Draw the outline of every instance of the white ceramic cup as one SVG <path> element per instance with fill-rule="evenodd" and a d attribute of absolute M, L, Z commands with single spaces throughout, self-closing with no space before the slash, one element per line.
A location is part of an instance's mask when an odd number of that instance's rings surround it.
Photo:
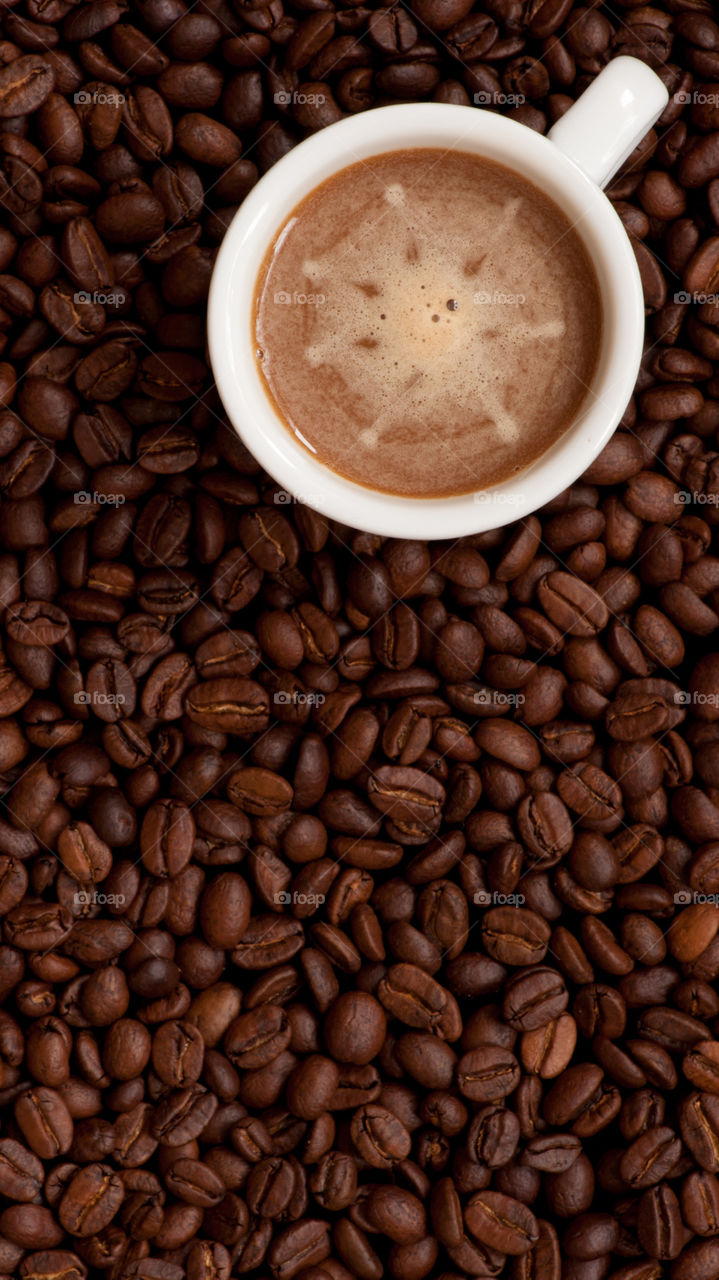
<path fill-rule="evenodd" d="M 602 189 L 663 111 L 669 96 L 660 79 L 641 61 L 621 56 L 610 63 L 546 136 L 490 111 L 453 105 L 425 103 L 384 107 L 349 117 L 306 139 L 280 160 L 252 189 L 230 225 L 220 249 L 211 282 L 208 313 L 209 353 L 217 386 L 228 417 L 255 458 L 284 490 L 281 500 L 296 498 L 340 522 L 382 535 L 426 539 L 456 537 L 504 525 L 533 512 L 577 479 L 603 448 L 622 416 L 633 391 L 643 347 L 644 307 L 639 271 L 627 234 Z M 469 152 L 498 161 L 529 179 L 564 210 L 589 251 L 600 283 L 604 317 L 603 336 L 594 380 L 577 420 L 555 444 L 524 472 L 501 484 L 478 492 L 439 498 L 406 498 L 367 488 L 334 472 L 303 447 L 285 424 L 265 390 L 255 353 L 253 302 L 257 276 L 266 253 L 288 216 L 308 193 L 344 167 L 389 151 L 432 148 Z"/>

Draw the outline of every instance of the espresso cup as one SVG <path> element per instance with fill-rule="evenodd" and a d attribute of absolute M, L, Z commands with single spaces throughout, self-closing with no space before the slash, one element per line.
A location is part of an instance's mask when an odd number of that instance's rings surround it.
<path fill-rule="evenodd" d="M 669 99 L 666 88 L 653 71 L 637 59 L 620 57 L 611 62 L 545 136 L 494 112 L 454 105 L 426 103 L 382 107 L 347 118 L 306 139 L 284 157 L 253 187 L 227 230 L 215 263 L 208 303 L 208 344 L 213 372 L 227 416 L 254 457 L 281 487 L 278 501 L 299 500 L 337 521 L 385 536 L 426 539 L 464 536 L 513 522 L 547 503 L 582 474 L 603 448 L 622 417 L 633 390 L 643 352 L 644 300 L 636 259 L 622 223 L 602 190 L 660 115 Z M 362 486 L 332 470 L 299 443 L 267 395 L 256 356 L 254 301 L 257 278 L 262 262 L 288 216 L 310 192 L 346 166 L 386 153 L 417 148 L 453 149 L 488 158 L 516 171 L 559 205 L 583 241 L 593 263 L 600 286 L 604 321 L 595 375 L 579 414 L 560 439 L 528 468 L 500 484 L 474 492 L 439 498 L 403 497 Z"/>

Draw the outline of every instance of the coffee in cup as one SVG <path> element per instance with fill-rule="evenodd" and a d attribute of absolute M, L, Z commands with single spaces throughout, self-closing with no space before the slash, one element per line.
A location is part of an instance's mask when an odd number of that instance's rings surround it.
<path fill-rule="evenodd" d="M 589 406 L 602 337 L 602 304 L 598 278 L 579 231 L 559 205 L 519 173 L 483 156 L 453 149 L 414 148 L 389 152 L 349 165 L 312 190 L 286 219 L 266 254 L 257 279 L 254 313 L 257 358 L 267 394 L 289 431 L 328 468 L 368 488 L 411 497 L 444 497 L 490 487 L 518 475 L 551 448 Z"/>

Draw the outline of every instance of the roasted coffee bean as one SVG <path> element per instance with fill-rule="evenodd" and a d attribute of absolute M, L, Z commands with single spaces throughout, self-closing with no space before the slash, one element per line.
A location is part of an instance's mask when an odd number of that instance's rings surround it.
<path fill-rule="evenodd" d="M 21 1094 L 15 1104 L 15 1119 L 32 1151 L 42 1159 L 51 1159 L 69 1152 L 73 1134 L 73 1121 L 71 1113 L 61 1095 L 53 1089 L 45 1086 L 39 1086 Z"/>
<path fill-rule="evenodd" d="M 660 1126 L 649 1130 L 634 1141 L 624 1154 L 621 1161 L 622 1175 L 627 1183 L 634 1188 L 650 1187 L 660 1182 L 673 1168 L 679 1158 L 681 1151 L 681 1145 L 678 1137 L 670 1128 Z"/>
<path fill-rule="evenodd" d="M 386 1011 L 407 1025 L 431 1030 L 450 1042 L 456 1040 L 461 1033 L 461 1017 L 453 995 L 422 970 L 411 964 L 398 964 L 390 968 L 380 982 L 377 991 L 378 996 Z"/>
<path fill-rule="evenodd" d="M 204 1057 L 204 1042 L 198 1029 L 189 1024 L 178 1022 L 164 1022 L 153 1039 L 152 1060 L 155 1072 L 165 1085 L 178 1086 L 197 1081 L 201 1075 Z"/>
<path fill-rule="evenodd" d="M 325 1221 L 308 1218 L 287 1228 L 276 1237 L 269 1249 L 268 1260 L 274 1276 L 279 1280 L 292 1280 L 299 1270 L 321 1264 L 330 1254 L 329 1226 Z"/>
<path fill-rule="evenodd" d="M 699 1236 L 712 1236 L 716 1234 L 719 1223 L 719 1185 L 713 1174 L 703 1171 L 689 1173 L 681 1184 L 680 1199 L 682 1217 L 687 1226 Z"/>
<path fill-rule="evenodd" d="M 528 1252 L 538 1238 L 537 1222 L 532 1212 L 522 1203 L 498 1192 L 484 1191 L 473 1197 L 465 1207 L 465 1220 L 470 1231 L 481 1244 L 510 1255 L 520 1255 Z"/>
<path fill-rule="evenodd" d="M 152 1134 L 163 1146 L 174 1147 L 180 1146 L 197 1137 L 212 1117 L 218 1105 L 218 1098 L 198 1085 L 174 1090 L 167 1095 L 156 1108 L 151 1127 Z"/>
<path fill-rule="evenodd" d="M 181 1157 L 172 1162 L 166 1176 L 166 1183 L 171 1192 L 185 1203 L 205 1208 L 212 1207 L 221 1201 L 225 1193 L 225 1187 L 219 1176 L 210 1168 L 197 1160 Z"/>
<path fill-rule="evenodd" d="M 203 681 L 192 688 L 185 697 L 185 709 L 189 719 L 205 730 L 236 733 L 241 736 L 250 736 L 268 726 L 268 698 L 262 687 L 250 680 L 244 679 L 229 680 L 220 678 Z"/>
<path fill-rule="evenodd" d="M 12 63 L 5 65 L 0 73 L 0 114 L 4 117 L 21 116 L 38 109 L 51 93 L 54 86 L 55 77 L 52 67 L 43 57 L 36 54 L 29 54 L 24 57 L 18 57 Z"/>
<path fill-rule="evenodd" d="M 504 1000 L 502 1008 L 505 1020 L 517 1030 L 530 1031 L 546 1026 L 563 1013 L 567 1005 L 569 996 L 562 975 L 549 967 L 540 966 L 525 969 L 516 974 L 506 983 Z"/>
<path fill-rule="evenodd" d="M 123 1184 L 118 1174 L 111 1167 L 100 1164 L 88 1164 L 71 1178 L 58 1207 L 58 1216 L 63 1227 L 72 1236 L 85 1237 L 96 1234 L 111 1222 L 125 1196 Z"/>
<path fill-rule="evenodd" d="M 387 1109 L 375 1104 L 367 1104 L 357 1109 L 352 1118 L 351 1125 L 351 1134 L 353 1143 L 359 1154 L 371 1166 L 381 1169 L 389 1169 L 395 1162 L 406 1159 L 412 1146 L 410 1136 L 402 1121 Z"/>
<path fill-rule="evenodd" d="M 651 1258 L 674 1258 L 681 1252 L 684 1241 L 684 1230 L 678 1197 L 668 1185 L 664 1184 L 645 1192 L 640 1201 L 637 1222 L 637 1234 L 640 1242 Z"/>
<path fill-rule="evenodd" d="M 498 1046 L 482 1045 L 464 1055 L 457 1064 L 457 1083 L 462 1095 L 474 1101 L 495 1101 L 513 1092 L 519 1082 L 520 1072 L 519 1065 L 513 1053 Z"/>
<path fill-rule="evenodd" d="M 0 1187 L 4 1196 L 11 1200 L 22 1202 L 32 1201 L 41 1191 L 44 1180 L 41 1163 L 33 1153 L 20 1143 L 10 1138 L 0 1139 Z"/>
<path fill-rule="evenodd" d="M 330 1006 L 326 1014 L 324 1029 L 325 1042 L 332 1057 L 341 1062 L 350 1062 L 361 1066 L 370 1062 L 379 1054 L 384 1042 L 386 1031 L 386 1018 L 384 1010 L 375 997 L 368 993 L 358 991 L 341 995 Z"/>

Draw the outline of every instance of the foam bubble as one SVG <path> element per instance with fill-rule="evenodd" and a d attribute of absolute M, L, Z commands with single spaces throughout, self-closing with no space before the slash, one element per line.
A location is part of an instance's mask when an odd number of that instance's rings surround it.
<path fill-rule="evenodd" d="M 321 279 L 324 269 L 321 261 L 312 259 L 306 259 L 302 264 L 302 271 L 305 276 L 314 283 Z"/>
<path fill-rule="evenodd" d="M 395 207 L 403 206 L 405 203 L 405 187 L 400 183 L 390 183 L 386 188 L 384 194 L 384 198 L 387 203 Z"/>

